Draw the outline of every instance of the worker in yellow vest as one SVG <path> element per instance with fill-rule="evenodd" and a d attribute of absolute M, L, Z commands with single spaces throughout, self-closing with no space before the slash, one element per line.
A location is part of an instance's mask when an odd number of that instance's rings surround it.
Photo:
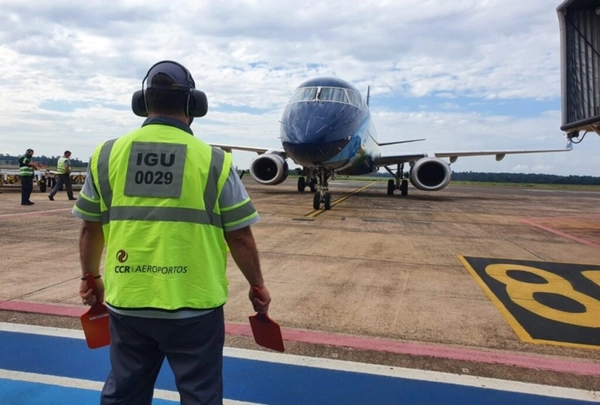
<path fill-rule="evenodd" d="M 32 161 L 34 150 L 32 149 L 27 149 L 25 154 L 20 157 L 18 161 L 19 163 L 19 172 L 21 183 L 21 205 L 29 206 L 36 204 L 29 200 L 33 189 L 33 185 L 35 174 L 35 170 L 39 169 L 39 165 Z"/>
<path fill-rule="evenodd" d="M 222 357 L 224 338 L 223 306 L 229 297 L 226 273 L 228 246 L 235 262 L 249 283 L 249 297 L 256 311 L 266 314 L 271 298 L 263 280 L 257 250 L 250 226 L 260 219 L 231 163 L 231 154 L 212 147 L 194 136 L 190 127 L 194 117 L 204 116 L 208 110 L 205 93 L 195 89 L 195 82 L 186 67 L 172 61 L 162 61 L 151 67 L 142 83 L 142 90 L 133 94 L 132 107 L 137 116 L 147 116 L 142 127 L 122 137 L 105 142 L 98 147 L 90 158 L 88 174 L 72 213 L 83 220 L 80 238 L 82 276 L 92 273 L 96 278 L 100 296 L 95 297 L 82 278 L 79 293 L 83 303 L 89 305 L 104 299 L 110 311 L 111 371 L 102 390 L 101 405 L 120 404 L 151 405 L 154 384 L 165 356 L 174 373 L 182 404 L 222 404 Z M 106 250 L 103 283 L 99 267 L 104 246 Z"/>
<path fill-rule="evenodd" d="M 56 173 L 57 175 L 57 182 L 51 191 L 48 196 L 49 200 L 54 201 L 54 195 L 60 190 L 63 185 L 66 189 L 68 198 L 70 200 L 76 200 L 73 195 L 72 185 L 71 178 L 71 165 L 70 160 L 71 152 L 67 150 L 64 153 L 62 157 L 58 160 Z"/>

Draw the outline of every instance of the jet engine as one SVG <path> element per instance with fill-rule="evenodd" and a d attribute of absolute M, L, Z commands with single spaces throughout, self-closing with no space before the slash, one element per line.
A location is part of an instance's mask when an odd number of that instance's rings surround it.
<path fill-rule="evenodd" d="M 266 153 L 254 159 L 250 167 L 250 173 L 255 180 L 259 183 L 267 185 L 276 185 L 285 181 L 288 175 L 288 165 L 285 159 L 278 154 L 274 153 Z"/>
<path fill-rule="evenodd" d="M 449 184 L 451 177 L 451 172 L 449 163 L 441 159 L 437 158 L 428 157 L 417 160 L 411 168 L 410 173 L 410 178 L 412 185 L 421 190 L 428 191 L 435 191 L 443 189 Z"/>

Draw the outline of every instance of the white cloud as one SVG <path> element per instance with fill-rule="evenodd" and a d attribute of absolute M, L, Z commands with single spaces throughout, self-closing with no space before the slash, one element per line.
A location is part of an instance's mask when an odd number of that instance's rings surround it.
<path fill-rule="evenodd" d="M 0 94 L 0 152 L 17 154 L 32 146 L 39 154 L 56 155 L 68 147 L 85 160 L 98 142 L 124 134 L 141 123 L 129 110 L 131 93 L 139 88 L 147 69 L 158 60 L 175 59 L 190 68 L 198 86 L 209 94 L 209 114 L 192 125 L 197 135 L 209 141 L 278 147 L 280 112 L 296 85 L 313 76 L 335 75 L 349 81 L 362 91 L 372 84 L 375 123 L 383 140 L 427 136 L 426 144 L 409 144 L 418 150 L 562 147 L 559 111 L 540 112 L 540 105 L 560 98 L 559 33 L 555 5 L 543 0 L 459 0 L 451 2 L 439 0 L 366 1 L 348 2 L 344 0 L 317 1 L 235 0 L 155 2 L 124 0 L 107 3 L 103 0 L 38 2 L 31 0 L 5 0 L 0 14 Z M 578 148 L 567 157 L 537 155 L 510 157 L 499 163 L 482 158 L 460 159 L 455 169 L 506 171 L 522 163 L 558 174 L 600 174 L 592 152 L 597 139 L 589 138 L 587 148 Z M 498 100 L 521 100 L 532 107 L 532 113 L 468 112 L 460 99 L 467 97 L 473 107 Z M 252 155 L 241 154 L 244 165 Z"/>

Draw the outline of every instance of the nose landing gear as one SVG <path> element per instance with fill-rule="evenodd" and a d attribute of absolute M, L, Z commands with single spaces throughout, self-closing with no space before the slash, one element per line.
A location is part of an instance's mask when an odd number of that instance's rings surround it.
<path fill-rule="evenodd" d="M 317 171 L 318 180 L 318 184 L 316 184 L 316 191 L 313 198 L 313 207 L 315 210 L 320 209 L 322 204 L 325 210 L 331 210 L 332 199 L 331 195 L 328 189 L 328 179 L 333 175 L 333 171 L 322 168 L 318 168 Z M 313 180 L 317 180 L 313 178 Z"/>

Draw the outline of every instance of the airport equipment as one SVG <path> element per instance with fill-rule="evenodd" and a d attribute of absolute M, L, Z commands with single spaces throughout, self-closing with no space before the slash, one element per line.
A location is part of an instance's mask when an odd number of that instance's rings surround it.
<path fill-rule="evenodd" d="M 38 185 L 39 191 L 43 193 L 49 188 L 51 189 L 56 183 L 56 178 L 57 174 L 56 171 L 46 170 L 34 170 L 34 183 Z M 0 169 L 0 186 L 4 188 L 19 187 L 21 185 L 19 169 Z M 73 189 L 81 188 L 87 175 L 87 172 L 74 171 L 70 173 Z"/>
<path fill-rule="evenodd" d="M 558 6 L 557 10 L 560 28 L 562 115 L 562 123 L 561 130 L 567 133 L 569 138 L 579 138 L 580 131 L 584 131 L 583 136 L 576 143 L 582 141 L 586 133 L 595 132 L 600 135 L 600 2 L 596 0 L 567 0 Z"/>

